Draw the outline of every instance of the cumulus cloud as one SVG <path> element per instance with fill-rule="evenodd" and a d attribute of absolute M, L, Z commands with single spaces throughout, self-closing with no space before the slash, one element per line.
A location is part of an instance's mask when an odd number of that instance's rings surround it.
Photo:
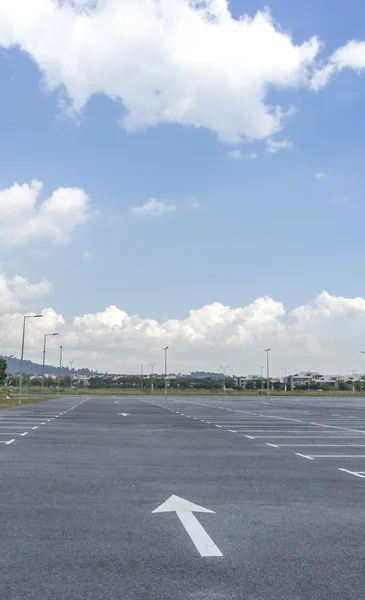
<path fill-rule="evenodd" d="M 88 259 L 92 258 L 93 255 L 92 254 L 90 251 L 84 251 L 82 255 L 82 257 L 84 260 L 88 260 Z"/>
<path fill-rule="evenodd" d="M 349 68 L 359 72 L 363 71 L 365 68 L 365 42 L 363 41 L 351 40 L 345 45 L 336 50 L 324 66 L 316 70 L 311 81 L 311 85 L 314 90 L 318 91 L 328 83 L 333 74 L 346 68 Z"/>
<path fill-rule="evenodd" d="M 0 245 L 7 246 L 15 246 L 42 239 L 51 239 L 56 245 L 68 242 L 71 238 L 73 231 L 76 227 L 85 223 L 89 217 L 89 199 L 84 190 L 77 188 L 59 188 L 47 199 L 41 203 L 37 203 L 43 186 L 41 182 L 34 180 L 30 185 L 26 184 L 20 185 L 16 183 L 10 188 L 0 190 Z"/>
<path fill-rule="evenodd" d="M 136 216 L 161 216 L 166 213 L 177 212 L 177 207 L 174 203 L 170 203 L 164 200 L 159 200 L 152 198 L 143 205 L 131 208 L 131 213 Z"/>
<path fill-rule="evenodd" d="M 0 274 L 0 314 L 9 311 L 19 310 L 24 300 L 29 301 L 42 297 L 48 293 L 52 287 L 52 283 L 46 280 L 42 280 L 41 282 L 34 284 L 28 282 L 27 280 L 20 276 L 14 276 L 13 278 L 7 279 L 4 274 Z"/>
<path fill-rule="evenodd" d="M 239 161 L 244 160 L 252 160 L 257 159 L 258 155 L 254 152 L 250 152 L 245 154 L 240 150 L 232 150 L 227 153 L 228 158 Z"/>
<path fill-rule="evenodd" d="M 44 331 L 58 331 L 69 355 L 82 365 L 112 372 L 137 372 L 142 364 L 157 362 L 157 371 L 163 371 L 163 347 L 167 344 L 169 348 L 171 369 L 178 372 L 200 369 L 218 371 L 223 357 L 231 372 L 238 374 L 259 373 L 266 346 L 271 348 L 272 373 L 279 375 L 283 364 L 289 365 L 293 371 L 307 369 L 309 364 L 321 371 L 344 373 L 352 368 L 365 371 L 360 352 L 363 347 L 363 333 L 365 326 L 365 298 L 348 298 L 335 296 L 323 292 L 311 301 L 286 312 L 284 304 L 269 297 L 259 298 L 247 306 L 233 308 L 216 302 L 191 310 L 185 318 L 159 322 L 154 319 L 128 313 L 115 306 L 110 306 L 103 311 L 75 317 L 71 323 L 65 323 L 64 318 L 49 307 L 42 312 L 44 318 L 36 323 L 30 323 L 27 338 L 28 356 L 39 360 Z M 0 317 L 0 336 L 5 352 L 18 354 L 19 339 L 23 316 L 18 312 L 10 312 Z"/>
<path fill-rule="evenodd" d="M 272 106 L 266 100 L 267 91 L 274 86 L 280 93 L 303 86 L 308 86 L 321 44 L 315 36 L 299 44 L 275 22 L 268 10 L 233 18 L 227 0 L 79 0 L 31 0 L 0 0 L 0 46 L 5 48 L 18 47 L 35 61 L 49 90 L 62 89 L 73 111 L 80 112 L 94 94 L 102 93 L 113 100 L 121 101 L 124 111 L 122 123 L 129 131 L 162 123 L 176 123 L 186 126 L 209 128 L 222 140 L 235 143 L 248 139 L 264 139 L 280 130 L 287 111 L 280 106 Z"/>
<path fill-rule="evenodd" d="M 276 153 L 280 150 L 285 149 L 289 149 L 293 146 L 292 142 L 288 141 L 289 140 L 277 141 L 270 138 L 267 140 L 267 144 L 266 151 L 270 153 Z"/>

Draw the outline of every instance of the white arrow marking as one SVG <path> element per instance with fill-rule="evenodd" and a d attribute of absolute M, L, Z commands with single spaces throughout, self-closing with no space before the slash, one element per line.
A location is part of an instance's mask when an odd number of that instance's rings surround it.
<path fill-rule="evenodd" d="M 223 556 L 219 549 L 196 518 L 193 512 L 212 513 L 214 514 L 214 511 L 195 504 L 173 494 L 169 499 L 153 511 L 153 513 L 170 512 L 175 512 L 186 530 L 198 551 L 202 557 Z"/>

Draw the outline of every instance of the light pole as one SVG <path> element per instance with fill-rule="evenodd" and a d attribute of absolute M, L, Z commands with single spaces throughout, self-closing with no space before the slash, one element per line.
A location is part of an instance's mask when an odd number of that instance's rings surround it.
<path fill-rule="evenodd" d="M 52 333 L 50 334 L 45 334 L 44 337 L 43 357 L 42 370 L 42 378 L 41 395 L 42 401 L 44 398 L 44 376 L 45 366 L 46 346 L 46 341 L 47 337 L 56 336 L 60 335 L 57 333 Z"/>
<path fill-rule="evenodd" d="M 151 393 L 153 393 L 154 389 L 154 384 L 153 380 L 154 376 L 154 367 L 156 363 L 152 363 L 150 364 L 151 370 Z"/>
<path fill-rule="evenodd" d="M 25 339 L 25 335 L 26 319 L 29 318 L 41 318 L 44 316 L 42 315 L 25 315 L 23 318 L 23 329 L 22 336 L 21 357 L 20 371 L 19 392 L 18 402 L 19 406 L 21 404 L 22 396 L 22 385 L 23 367 L 24 349 Z"/>
<path fill-rule="evenodd" d="M 270 386 L 269 369 L 269 355 L 270 349 L 265 349 L 265 351 L 267 354 L 267 396 L 271 395 L 270 394 Z"/>
<path fill-rule="evenodd" d="M 70 366 L 70 388 L 72 388 L 72 377 L 71 373 L 73 366 L 74 360 L 70 360 L 69 362 Z"/>
<path fill-rule="evenodd" d="M 60 394 L 60 388 L 61 376 L 62 362 L 62 358 L 63 348 L 64 347 L 60 346 L 60 354 L 59 371 L 59 375 L 58 390 L 58 394 Z"/>
<path fill-rule="evenodd" d="M 349 371 L 352 375 L 352 386 L 353 390 L 352 388 L 353 394 L 355 391 L 355 385 L 354 376 L 356 372 L 357 374 L 358 370 L 351 370 L 353 371 Z"/>
<path fill-rule="evenodd" d="M 311 380 L 312 372 L 314 369 L 314 367 L 311 367 L 311 369 L 309 371 L 308 389 L 309 391 L 311 388 Z"/>
<path fill-rule="evenodd" d="M 284 391 L 287 392 L 287 380 L 286 373 L 290 368 L 288 367 L 286 368 L 282 368 L 280 369 L 284 371 Z"/>
<path fill-rule="evenodd" d="M 259 366 L 261 367 L 261 396 L 263 396 L 263 365 Z"/>
<path fill-rule="evenodd" d="M 167 351 L 169 347 L 167 345 L 164 349 L 165 355 L 165 397 L 167 394 Z"/>
<path fill-rule="evenodd" d="M 220 369 L 222 369 L 223 375 L 223 388 L 222 386 L 223 391 L 224 393 L 226 389 L 225 385 L 226 371 L 226 369 L 229 367 L 227 366 L 220 366 Z"/>
<path fill-rule="evenodd" d="M 140 391 L 142 395 L 143 393 L 143 365 L 141 365 L 141 372 L 140 387 Z"/>

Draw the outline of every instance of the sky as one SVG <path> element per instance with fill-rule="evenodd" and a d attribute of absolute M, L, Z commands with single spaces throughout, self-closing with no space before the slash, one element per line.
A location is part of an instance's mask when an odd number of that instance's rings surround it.
<path fill-rule="evenodd" d="M 169 370 L 183 373 L 195 370 L 220 371 L 223 365 L 236 375 L 259 373 L 269 346 L 272 373 L 313 369 L 329 373 L 365 372 L 365 347 L 364 216 L 365 6 L 362 0 L 338 1 L 334 11 L 332 0 L 260 1 L 250 0 L 113 0 L 0 0 L 0 354 L 20 356 L 23 314 L 43 313 L 43 319 L 27 320 L 25 358 L 41 362 L 44 334 L 56 331 L 61 335 L 48 342 L 47 363 L 58 364 L 59 344 L 63 345 L 64 363 L 110 372 L 138 372 L 141 364 L 163 371 L 163 347 L 169 345 Z"/>

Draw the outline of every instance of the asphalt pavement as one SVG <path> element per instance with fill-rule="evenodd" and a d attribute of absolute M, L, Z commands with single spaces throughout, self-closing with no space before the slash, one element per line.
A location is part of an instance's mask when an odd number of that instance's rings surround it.
<path fill-rule="evenodd" d="M 365 600 L 364 550 L 365 494 L 365 400 L 360 398 L 265 398 L 145 397 L 92 396 L 68 397 L 0 411 L 0 568 L 0 596 L 10 600 Z"/>

